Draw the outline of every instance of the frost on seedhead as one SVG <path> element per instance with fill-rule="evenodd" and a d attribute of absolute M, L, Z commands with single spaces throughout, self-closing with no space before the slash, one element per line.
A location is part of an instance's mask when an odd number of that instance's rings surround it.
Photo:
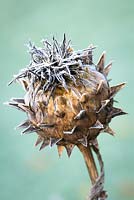
<path fill-rule="evenodd" d="M 9 84 L 16 81 L 22 85 L 26 92 L 24 98 L 13 98 L 8 104 L 20 110 L 24 111 L 27 115 L 27 119 L 18 126 L 24 129 L 21 134 L 26 134 L 35 132 L 38 137 L 35 146 L 40 145 L 40 150 L 49 145 L 52 147 L 53 145 L 57 145 L 59 156 L 61 156 L 63 149 L 66 149 L 68 156 L 70 156 L 74 147 L 76 146 L 80 149 L 84 156 L 93 185 L 89 199 L 106 198 L 106 194 L 103 188 L 104 176 L 103 163 L 100 154 L 97 140 L 97 136 L 102 132 L 106 132 L 112 135 L 116 134 L 109 126 L 111 119 L 116 116 L 126 114 L 121 109 L 114 107 L 114 96 L 124 87 L 125 83 L 120 84 L 111 87 L 107 78 L 112 65 L 110 62 L 105 68 L 105 51 L 101 56 L 97 64 L 94 64 L 92 54 L 95 47 L 91 45 L 87 48 L 79 51 L 74 51 L 69 41 L 66 40 L 65 33 L 63 40 L 60 44 L 54 37 L 50 44 L 47 40 L 43 40 L 43 47 L 39 48 L 30 42 L 28 46 L 31 59 L 29 66 L 20 71 Z M 92 151 L 95 151 L 101 166 L 101 172 L 99 178 L 92 153 Z M 91 164 L 89 167 L 89 159 Z"/>

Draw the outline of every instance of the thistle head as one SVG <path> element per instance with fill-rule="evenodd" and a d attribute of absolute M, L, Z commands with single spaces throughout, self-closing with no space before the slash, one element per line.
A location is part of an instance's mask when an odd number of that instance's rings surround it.
<path fill-rule="evenodd" d="M 16 81 L 20 83 L 24 88 L 26 92 L 24 98 L 15 98 L 10 101 L 9 105 L 13 106 L 23 111 L 27 114 L 27 120 L 18 127 L 25 128 L 23 134 L 34 132 L 39 136 L 35 145 L 41 144 L 40 150 L 41 149 L 48 145 L 52 146 L 56 143 L 59 150 L 62 146 L 66 147 L 69 157 L 73 148 L 73 147 L 80 144 L 87 146 L 93 142 L 101 132 L 107 132 L 113 135 L 114 133 L 109 126 L 109 123 L 113 117 L 120 115 L 125 114 L 122 110 L 113 106 L 114 101 L 114 97 L 119 90 L 124 87 L 125 83 L 110 87 L 107 77 L 113 63 L 109 63 L 105 68 L 105 53 L 102 54 L 97 64 L 94 64 L 92 53 L 95 47 L 91 45 L 87 48 L 79 51 L 74 51 L 69 40 L 67 42 L 65 34 L 63 40 L 60 44 L 54 37 L 50 44 L 47 40 L 43 40 L 43 47 L 39 48 L 30 42 L 28 43 L 29 52 L 31 57 L 30 64 L 19 72 L 9 84 Z"/>

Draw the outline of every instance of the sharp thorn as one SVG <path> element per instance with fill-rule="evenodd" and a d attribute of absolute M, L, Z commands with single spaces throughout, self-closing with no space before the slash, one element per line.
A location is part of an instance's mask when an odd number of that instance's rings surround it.
<path fill-rule="evenodd" d="M 113 98 L 123 87 L 124 89 L 124 87 L 126 83 L 122 83 L 115 86 L 112 86 L 110 89 L 110 98 Z"/>
<path fill-rule="evenodd" d="M 42 123 L 41 125 L 40 123 L 40 128 L 53 128 L 54 126 L 54 124 L 46 124 Z"/>
<path fill-rule="evenodd" d="M 106 105 L 107 107 L 107 104 L 111 101 L 109 99 L 101 101 L 101 106 L 100 109 L 95 113 L 99 113 Z"/>
<path fill-rule="evenodd" d="M 108 99 L 106 100 L 101 101 L 101 105 L 104 107 L 111 101 Z"/>
<path fill-rule="evenodd" d="M 95 124 L 91 127 L 88 129 L 103 129 L 104 127 L 102 123 L 101 125 L 101 123 L 98 119 Z"/>
<path fill-rule="evenodd" d="M 70 157 L 73 149 L 75 145 L 73 144 L 67 144 L 69 145 L 65 145 L 65 146 L 67 153 L 68 157 Z"/>
<path fill-rule="evenodd" d="M 88 143 L 87 138 L 87 136 L 83 136 L 83 138 L 77 140 L 84 146 L 87 147 Z"/>
<path fill-rule="evenodd" d="M 18 103 L 14 102 L 6 102 L 5 104 L 13 107 L 19 110 L 24 111 Z"/>
<path fill-rule="evenodd" d="M 28 125 L 30 126 L 23 131 L 22 130 L 22 134 L 26 134 L 38 131 L 39 129 L 34 127 L 30 125 Z"/>
<path fill-rule="evenodd" d="M 73 134 L 75 132 L 76 128 L 76 126 L 74 127 L 73 128 L 71 131 L 65 131 L 62 133 L 67 134 Z"/>
<path fill-rule="evenodd" d="M 97 69 L 99 72 L 103 72 L 105 60 L 105 53 L 104 51 L 99 59 L 99 60 L 97 64 Z"/>
<path fill-rule="evenodd" d="M 95 146 L 95 148 L 99 149 L 99 145 L 97 139 L 92 139 L 94 140 L 90 140 L 90 144 L 94 146 Z"/>
<path fill-rule="evenodd" d="M 14 78 L 6 85 L 9 86 L 17 79 Z"/>
<path fill-rule="evenodd" d="M 112 81 L 112 79 L 107 79 L 108 83 Z"/>
<path fill-rule="evenodd" d="M 39 135 L 36 141 L 35 146 L 39 145 L 42 141 L 44 139 L 40 136 Z"/>
<path fill-rule="evenodd" d="M 64 146 L 58 145 L 57 144 L 58 153 L 59 157 L 61 157 L 62 153 L 64 149 Z"/>
<path fill-rule="evenodd" d="M 114 104 L 115 103 L 119 103 L 117 100 L 113 99 Z"/>
<path fill-rule="evenodd" d="M 64 32 L 63 39 L 63 43 L 65 46 L 66 40 L 66 34 Z"/>
<path fill-rule="evenodd" d="M 50 138 L 50 145 L 51 147 L 56 144 L 60 141 L 62 140 L 62 138 L 58 139 L 60 138 L 56 139 L 58 138 Z"/>
<path fill-rule="evenodd" d="M 25 121 L 19 124 L 16 128 L 26 128 L 30 125 L 30 121 L 29 120 L 25 120 Z"/>
<path fill-rule="evenodd" d="M 86 111 L 84 110 L 82 110 L 73 118 L 79 120 L 84 118 L 86 115 Z"/>
<path fill-rule="evenodd" d="M 30 107 L 24 104 L 20 104 L 19 106 L 22 111 L 25 112 L 32 114 L 34 113 L 32 112 L 34 111 L 30 110 Z"/>
<path fill-rule="evenodd" d="M 108 75 L 110 71 L 112 66 L 112 62 L 111 62 L 103 69 L 103 73 L 105 76 L 109 76 Z"/>
<path fill-rule="evenodd" d="M 115 135 L 115 133 L 108 125 L 103 131 L 113 136 Z"/>
<path fill-rule="evenodd" d="M 97 93 L 101 92 L 103 85 L 103 80 L 101 80 L 97 88 L 96 94 L 99 94 Z"/>
<path fill-rule="evenodd" d="M 44 148 L 49 145 L 50 141 L 49 140 L 45 140 L 44 138 L 44 140 L 40 147 L 39 151 L 43 149 Z"/>
<path fill-rule="evenodd" d="M 121 110 L 123 109 L 116 108 L 114 106 L 109 114 L 108 118 L 110 119 L 120 115 L 122 115 L 129 114 L 123 111 Z"/>
<path fill-rule="evenodd" d="M 14 101 L 18 103 L 25 104 L 24 99 L 22 98 L 12 98 L 11 101 Z"/>

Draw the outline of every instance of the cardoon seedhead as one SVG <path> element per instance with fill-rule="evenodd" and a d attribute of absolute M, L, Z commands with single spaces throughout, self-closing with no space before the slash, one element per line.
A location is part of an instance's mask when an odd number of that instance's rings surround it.
<path fill-rule="evenodd" d="M 74 147 L 77 146 L 81 151 L 84 157 L 91 179 L 93 185 L 88 199 L 105 199 L 107 195 L 103 189 L 104 175 L 103 162 L 99 150 L 97 139 L 98 135 L 104 132 L 114 135 L 114 131 L 109 126 L 111 119 L 117 116 L 127 114 L 119 108 L 114 107 L 114 96 L 124 87 L 125 83 L 122 83 L 111 87 L 107 78 L 112 65 L 111 61 L 105 68 L 105 51 L 101 56 L 97 64 L 94 64 L 93 57 L 94 46 L 92 45 L 85 49 L 77 51 L 74 51 L 69 41 L 66 40 L 65 33 L 63 40 L 60 44 L 54 37 L 50 44 L 47 40 L 43 40 L 43 47 L 39 48 L 30 42 L 29 42 L 28 46 L 31 59 L 30 64 L 19 72 L 9 84 L 13 82 L 18 82 L 22 85 L 26 92 L 24 98 L 12 98 L 8 104 L 20 110 L 24 111 L 27 115 L 27 119 L 18 126 L 24 129 L 21 134 L 27 134 L 35 132 L 38 136 L 35 144 L 36 146 L 40 144 L 40 150 L 49 145 L 50 146 L 57 145 L 59 156 L 61 156 L 63 149 L 66 149 L 68 156 L 70 156 Z M 92 152 L 93 150 L 96 154 L 101 168 L 99 177 Z"/>

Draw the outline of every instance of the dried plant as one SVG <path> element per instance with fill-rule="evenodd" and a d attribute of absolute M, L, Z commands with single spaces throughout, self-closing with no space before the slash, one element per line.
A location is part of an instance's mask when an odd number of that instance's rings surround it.
<path fill-rule="evenodd" d="M 92 54 L 95 47 L 91 45 L 86 49 L 78 51 L 74 51 L 69 41 L 66 40 L 65 33 L 63 40 L 60 44 L 54 37 L 50 44 L 47 40 L 43 40 L 43 47 L 39 48 L 30 42 L 28 46 L 31 59 L 29 66 L 21 70 L 19 74 L 15 75 L 13 79 L 9 84 L 13 82 L 19 82 L 24 88 L 26 92 L 24 98 L 12 98 L 8 104 L 27 113 L 27 119 L 18 126 L 24 129 L 21 134 L 26 134 L 34 132 L 36 133 L 38 137 L 35 145 L 41 144 L 40 150 L 49 145 L 52 147 L 53 145 L 57 145 L 59 156 L 61 156 L 63 149 L 66 149 L 68 156 L 70 156 L 74 147 L 77 146 L 80 150 L 84 157 L 91 180 L 92 186 L 89 197 L 89 200 L 106 199 L 107 195 L 104 189 L 104 168 L 97 140 L 97 137 L 100 133 L 105 132 L 114 136 L 114 131 L 109 126 L 111 119 L 117 116 L 127 114 L 119 108 L 114 107 L 114 98 L 117 92 L 124 87 L 125 83 L 110 87 L 107 77 L 113 63 L 109 63 L 105 68 L 105 53 L 102 54 L 97 64 L 94 64 Z M 100 172 L 98 172 L 94 158 L 93 151 L 96 153 L 100 166 Z"/>

